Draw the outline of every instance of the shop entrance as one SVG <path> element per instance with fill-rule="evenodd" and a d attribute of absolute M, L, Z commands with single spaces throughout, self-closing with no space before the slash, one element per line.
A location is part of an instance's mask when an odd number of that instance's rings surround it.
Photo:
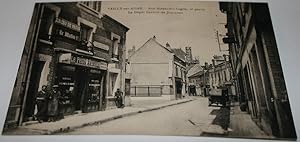
<path fill-rule="evenodd" d="M 84 108 L 84 102 L 88 87 L 87 85 L 88 83 L 88 69 L 84 67 L 76 67 L 75 76 L 76 87 L 76 91 L 74 99 L 74 103 L 75 109 L 76 111 L 81 110 Z"/>

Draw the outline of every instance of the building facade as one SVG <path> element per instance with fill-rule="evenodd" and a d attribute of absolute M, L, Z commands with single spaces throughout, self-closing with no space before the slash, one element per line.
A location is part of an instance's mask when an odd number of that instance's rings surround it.
<path fill-rule="evenodd" d="M 126 32 L 130 29 L 108 16 L 101 14 L 101 2 L 95 1 L 85 2 L 55 3 L 36 3 L 31 22 L 14 88 L 6 120 L 5 127 L 20 125 L 24 122 L 32 120 L 35 113 L 35 99 L 36 95 L 41 89 L 44 84 L 51 90 L 53 85 L 58 85 L 63 99 L 61 108 L 65 115 L 81 112 L 85 113 L 88 112 L 104 110 L 112 104 L 110 102 L 116 88 L 120 88 L 125 93 L 125 50 Z"/>
<path fill-rule="evenodd" d="M 227 85 L 231 85 L 232 83 L 232 74 L 231 65 L 227 57 L 225 56 L 218 56 L 214 55 L 212 61 L 212 66 L 209 67 L 208 72 L 209 76 L 209 80 L 210 88 L 215 89 L 226 86 Z"/>
<path fill-rule="evenodd" d="M 170 100 L 175 99 L 181 98 L 185 94 L 186 80 L 185 72 L 186 72 L 185 54 L 182 55 L 183 50 L 172 49 L 168 43 L 164 46 L 157 42 L 155 36 L 149 39 L 145 44 L 138 49 L 129 57 L 129 61 L 131 65 L 131 71 L 132 75 L 131 82 L 131 91 L 132 97 L 137 96 L 161 97 L 161 98 Z"/>
<path fill-rule="evenodd" d="M 222 41 L 229 44 L 230 57 L 234 76 L 236 89 L 241 107 L 241 109 L 250 113 L 252 118 L 257 125 L 268 134 L 276 137 L 287 138 L 296 138 L 296 135 L 287 92 L 279 56 L 276 43 L 270 15 L 267 3 L 258 3 L 254 4 L 248 3 L 224 3 L 220 3 L 220 10 L 227 15 L 227 22 L 226 26 L 228 30 L 227 36 Z"/>

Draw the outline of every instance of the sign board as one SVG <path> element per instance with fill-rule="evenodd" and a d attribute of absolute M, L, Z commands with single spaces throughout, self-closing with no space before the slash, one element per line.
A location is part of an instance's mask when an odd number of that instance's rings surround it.
<path fill-rule="evenodd" d="M 75 31 L 80 32 L 80 26 L 67 20 L 60 18 L 56 18 L 55 20 L 55 24 L 57 24 L 63 26 L 67 28 Z"/>
<path fill-rule="evenodd" d="M 61 54 L 59 58 L 59 62 L 62 63 L 77 65 L 87 67 L 99 69 L 103 70 L 107 70 L 107 66 L 108 66 L 106 62 L 88 58 L 76 56 L 77 55 L 72 55 L 71 53 L 67 53 L 65 54 Z"/>
<path fill-rule="evenodd" d="M 95 47 L 108 51 L 109 50 L 109 46 L 105 44 L 95 41 L 94 40 L 93 44 Z"/>
<path fill-rule="evenodd" d="M 80 26 L 67 20 L 60 18 L 56 18 L 55 21 L 56 26 L 57 24 L 56 28 L 55 33 L 60 36 L 63 37 L 77 41 L 80 41 Z"/>

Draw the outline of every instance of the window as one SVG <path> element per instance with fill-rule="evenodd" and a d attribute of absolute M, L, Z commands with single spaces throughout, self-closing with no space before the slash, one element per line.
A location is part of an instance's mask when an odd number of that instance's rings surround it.
<path fill-rule="evenodd" d="M 83 1 L 85 2 L 81 2 L 81 3 L 94 12 L 99 12 L 100 14 L 101 10 L 101 1 Z"/>
<path fill-rule="evenodd" d="M 83 41 L 87 41 L 85 42 L 89 41 L 91 35 L 92 29 L 92 28 L 84 24 L 81 24 L 81 40 Z"/>
<path fill-rule="evenodd" d="M 112 51 L 110 52 L 112 53 L 111 56 L 113 59 L 117 61 L 119 58 L 118 53 L 119 55 L 119 48 L 121 45 L 121 37 L 118 35 L 112 32 L 111 33 L 111 39 L 112 43 L 111 48 Z"/>
<path fill-rule="evenodd" d="M 50 36 L 52 32 L 53 23 L 55 18 L 55 11 L 50 9 L 50 8 L 45 7 L 44 10 L 41 20 L 40 34 L 40 38 L 46 40 L 50 40 Z"/>
<path fill-rule="evenodd" d="M 178 69 L 176 65 L 175 66 L 175 76 L 178 76 Z"/>
<path fill-rule="evenodd" d="M 112 55 L 113 59 L 115 56 L 113 55 L 118 55 L 118 48 L 119 46 L 118 39 L 114 38 L 113 40 L 112 51 Z"/>
<path fill-rule="evenodd" d="M 88 54 L 93 55 L 92 43 L 93 35 L 96 31 L 97 27 L 97 25 L 87 20 L 80 17 L 77 17 L 78 24 L 80 27 L 80 39 L 82 43 L 76 50 L 77 51 Z"/>

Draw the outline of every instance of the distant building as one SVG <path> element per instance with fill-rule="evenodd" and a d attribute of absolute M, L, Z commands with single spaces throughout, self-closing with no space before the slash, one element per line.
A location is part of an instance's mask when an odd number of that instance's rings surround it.
<path fill-rule="evenodd" d="M 133 55 L 129 57 L 129 61 L 131 65 L 132 78 L 131 79 L 131 92 L 132 96 L 148 96 L 150 97 L 155 96 L 159 96 L 164 99 L 168 99 L 169 100 L 182 98 L 185 93 L 186 83 L 186 70 L 185 53 L 180 49 L 172 49 L 168 43 L 164 46 L 157 42 L 155 36 L 149 39 L 144 45 L 135 51 Z"/>
<path fill-rule="evenodd" d="M 208 70 L 209 76 L 210 88 L 215 89 L 222 87 L 224 87 L 227 85 L 231 85 L 232 83 L 232 74 L 231 65 L 227 57 L 225 56 L 218 56 L 214 55 L 212 61 L 212 65 Z"/>
<path fill-rule="evenodd" d="M 191 86 L 195 86 L 196 88 L 196 94 L 199 95 L 205 96 L 209 94 L 207 94 L 207 89 L 209 85 L 209 75 L 207 71 L 199 64 L 195 64 L 188 72 L 187 76 L 188 78 L 188 82 L 189 92 L 190 94 L 190 90 Z"/>
<path fill-rule="evenodd" d="M 262 130 L 268 134 L 281 138 L 296 138 L 296 134 L 291 111 L 282 69 L 279 56 L 269 10 L 267 3 L 234 3 L 220 2 L 220 10 L 227 15 L 227 22 L 226 26 L 228 30 L 227 37 L 223 39 L 223 42 L 228 44 L 231 62 L 234 76 L 235 84 L 241 105 L 241 109 L 250 113 L 252 118 Z"/>
<path fill-rule="evenodd" d="M 192 51 L 191 47 L 185 47 L 186 55 L 186 62 L 188 66 L 191 66 L 195 64 L 200 64 L 200 62 L 198 58 L 193 59 Z"/>

